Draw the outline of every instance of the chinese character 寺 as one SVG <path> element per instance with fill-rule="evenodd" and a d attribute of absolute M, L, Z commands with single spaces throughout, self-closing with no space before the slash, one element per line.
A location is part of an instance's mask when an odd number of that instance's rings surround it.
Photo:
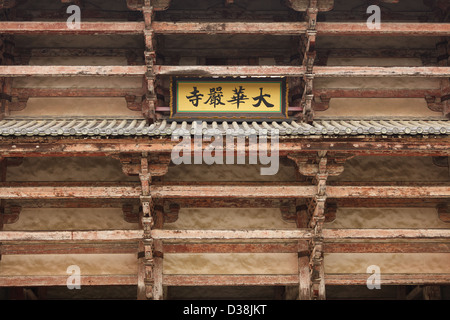
<path fill-rule="evenodd" d="M 217 105 L 225 105 L 225 104 L 221 102 L 221 100 L 223 96 L 222 87 L 218 87 L 216 88 L 212 88 L 210 89 L 209 98 L 204 104 L 208 104 L 213 105 L 215 109 Z"/>
<path fill-rule="evenodd" d="M 193 87 L 194 90 L 191 93 L 190 91 L 191 96 L 186 96 L 187 99 L 196 107 L 198 107 L 199 100 L 201 100 L 204 95 L 199 93 L 199 90 L 198 92 L 197 87 Z"/>
<path fill-rule="evenodd" d="M 245 90 L 242 86 L 239 86 L 239 89 L 236 88 L 233 90 L 234 94 L 231 100 L 228 100 L 228 102 L 230 102 L 233 104 L 237 104 L 237 109 L 239 109 L 239 105 L 246 102 L 242 100 L 248 100 L 247 96 L 242 92 Z"/>
<path fill-rule="evenodd" d="M 256 97 L 253 97 L 254 102 L 255 101 L 259 101 L 257 103 L 252 106 L 257 107 L 259 107 L 260 106 L 262 102 L 269 108 L 274 107 L 274 105 L 268 102 L 265 98 L 266 97 L 270 98 L 272 96 L 268 94 L 263 94 L 263 88 L 259 88 L 260 90 L 260 95 Z"/>

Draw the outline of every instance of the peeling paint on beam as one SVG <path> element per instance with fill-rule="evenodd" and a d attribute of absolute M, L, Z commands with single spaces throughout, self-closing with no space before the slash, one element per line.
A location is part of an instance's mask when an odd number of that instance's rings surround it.
<path fill-rule="evenodd" d="M 327 186 L 327 196 L 330 198 L 450 198 L 450 186 L 428 186 L 424 185 L 410 186 L 352 186 L 339 185 L 341 186 Z"/>
<path fill-rule="evenodd" d="M 69 29 L 66 22 L 26 22 L 4 21 L 0 23 L 0 29 L 2 34 L 65 34 L 88 35 L 114 35 L 119 34 L 124 35 L 143 34 L 145 26 L 144 22 L 84 22 L 80 24 L 80 29 Z"/>
<path fill-rule="evenodd" d="M 380 243 L 324 243 L 323 248 L 324 252 L 329 253 L 450 253 L 450 243 L 388 243 L 378 242 Z"/>
<path fill-rule="evenodd" d="M 327 240 L 348 239 L 450 239 L 450 229 L 323 229 L 323 238 Z"/>
<path fill-rule="evenodd" d="M 174 185 L 153 185 L 151 188 L 152 197 L 159 198 L 175 198 L 179 199 L 188 198 L 256 198 L 268 199 L 291 198 L 305 198 L 312 197 L 315 193 L 316 186 L 304 186 L 300 185 L 294 186 L 284 185 L 286 186 L 276 185 L 245 185 L 241 186 L 237 185 L 186 185 L 182 186 Z"/>
<path fill-rule="evenodd" d="M 143 235 L 143 230 L 97 230 L 95 231 L 0 231 L 0 241 L 74 241 L 116 241 L 135 240 L 142 239 Z"/>
<path fill-rule="evenodd" d="M 164 252 L 167 253 L 297 253 L 299 248 L 298 243 L 264 243 L 254 244 L 244 243 L 240 244 L 230 243 L 191 243 L 187 244 L 181 243 L 172 244 L 168 243 L 164 245 Z"/>
<path fill-rule="evenodd" d="M 160 75 L 184 76 L 188 75 L 195 76 L 280 76 L 278 77 L 285 76 L 294 77 L 303 76 L 305 72 L 305 67 L 299 66 L 300 67 L 282 66 L 166 66 L 158 65 L 153 68 L 155 74 Z"/>
<path fill-rule="evenodd" d="M 37 243 L 17 244 L 3 243 L 0 249 L 0 254 L 5 255 L 15 255 L 38 254 L 130 254 L 137 253 L 138 250 L 136 242 L 130 243 L 85 243 L 76 243 L 43 243 L 35 244 Z"/>
<path fill-rule="evenodd" d="M 256 34 L 279 35 L 300 35 L 306 32 L 307 28 L 307 24 L 303 22 L 269 22 L 265 23 L 261 22 L 182 22 L 162 22 L 156 21 L 152 23 L 152 28 L 155 33 L 168 35 L 173 34 Z"/>
<path fill-rule="evenodd" d="M 135 76 L 143 76 L 147 70 L 147 66 L 37 66 L 23 65 L 19 66 L 0 66 L 0 77 L 24 77 L 35 76 L 58 77 L 89 76 L 122 76 L 126 77 Z"/>
<path fill-rule="evenodd" d="M 0 287 L 32 287 L 55 286 L 67 286 L 67 275 L 63 276 L 0 276 Z M 81 275 L 81 281 L 82 285 L 89 286 L 114 285 L 137 285 L 137 275 Z"/>
<path fill-rule="evenodd" d="M 298 275 L 163 275 L 163 285 L 168 286 L 271 286 L 298 285 L 299 281 Z"/>
<path fill-rule="evenodd" d="M 156 230 L 152 230 L 152 236 L 154 239 L 165 240 L 227 240 L 234 239 L 236 240 L 241 239 L 245 240 L 260 239 L 277 239 L 290 240 L 307 239 L 311 238 L 312 234 L 310 230 L 304 229 L 282 230 L 162 230 L 158 229 Z"/>
<path fill-rule="evenodd" d="M 380 285 L 412 285 L 435 284 L 450 284 L 450 274 L 385 274 L 383 273 L 380 280 Z M 367 285 L 368 274 L 325 274 L 325 281 L 326 285 Z"/>
<path fill-rule="evenodd" d="M 436 67 L 432 66 L 424 67 L 376 67 L 362 66 L 364 67 L 356 66 L 314 66 L 313 72 L 316 77 L 428 77 L 441 78 L 450 77 L 450 67 Z"/>
<path fill-rule="evenodd" d="M 381 22 L 381 29 L 369 29 L 366 23 L 344 22 L 319 22 L 317 25 L 317 32 L 318 36 L 432 36 L 436 37 L 441 36 L 448 36 L 450 33 L 450 24 L 446 23 L 403 23 Z"/>

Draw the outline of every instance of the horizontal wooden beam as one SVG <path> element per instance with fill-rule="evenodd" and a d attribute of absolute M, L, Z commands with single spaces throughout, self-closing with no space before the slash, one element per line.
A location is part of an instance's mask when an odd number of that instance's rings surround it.
<path fill-rule="evenodd" d="M 282 286 L 295 285 L 299 283 L 298 275 L 163 275 L 163 285 L 168 286 Z"/>
<path fill-rule="evenodd" d="M 447 23 L 422 23 L 406 22 L 402 23 L 382 22 L 379 29 L 369 29 L 366 22 L 319 22 L 317 25 L 317 35 L 320 36 L 437 36 L 445 36 L 450 34 L 450 25 Z"/>
<path fill-rule="evenodd" d="M 410 186 L 341 186 L 327 186 L 327 191 L 326 191 L 328 198 L 450 198 L 450 186 L 428 186 L 424 185 Z"/>
<path fill-rule="evenodd" d="M 136 34 L 143 34 L 145 26 L 144 22 L 91 22 L 83 21 L 80 25 L 80 29 L 72 29 L 68 27 L 66 22 L 32 21 L 34 22 L 4 21 L 0 23 L 0 27 L 1 33 L 8 34 L 65 34 L 88 35 L 106 35 L 125 34 L 129 35 Z"/>
<path fill-rule="evenodd" d="M 58 243 L 46 242 L 36 243 L 32 242 L 19 244 L 6 242 L 0 246 L 0 255 L 51 254 L 130 254 L 138 252 L 137 244 L 134 240 L 133 242 L 111 243 L 107 242 L 93 243 L 72 242 L 68 243 Z M 296 253 L 300 251 L 299 245 L 295 242 L 251 243 L 218 243 L 165 243 L 163 253 L 271 253 Z M 323 244 L 323 251 L 327 253 L 450 253 L 450 244 L 446 243 L 430 242 L 396 243 L 375 242 L 365 243 L 361 242 L 341 243 L 327 242 Z"/>
<path fill-rule="evenodd" d="M 141 96 L 145 94 L 145 91 L 142 89 L 136 89 L 132 88 L 128 89 L 116 88 L 106 88 L 108 89 L 98 88 L 87 89 L 83 88 L 63 88 L 59 89 L 53 88 L 13 88 L 11 95 L 21 97 L 124 97 L 128 95 Z"/>
<path fill-rule="evenodd" d="M 21 244 L 13 243 L 3 243 L 0 247 L 0 255 L 15 255 L 38 254 L 128 254 L 137 253 L 138 247 L 136 242 L 114 243 L 105 242 L 99 243 L 82 243 L 79 242 L 75 243 L 19 243 Z"/>
<path fill-rule="evenodd" d="M 168 286 L 267 286 L 284 286 L 297 285 L 299 281 L 298 275 L 163 275 L 163 285 Z M 382 274 L 380 278 L 381 285 L 428 285 L 432 284 L 441 285 L 446 285 L 450 284 L 450 274 Z M 67 276 L 0 276 L 0 287 L 29 287 L 52 286 L 67 286 Z M 137 285 L 137 275 L 81 275 L 81 285 L 90 286 L 113 285 Z M 326 285 L 367 285 L 368 274 L 325 274 L 325 281 Z"/>
<path fill-rule="evenodd" d="M 323 244 L 323 251 L 326 253 L 450 253 L 450 243 L 424 242 L 393 243 L 377 242 L 362 243 L 362 242 L 354 243 L 356 242 L 346 243 L 335 243 L 327 242 Z"/>
<path fill-rule="evenodd" d="M 216 34 L 232 34 L 275 35 L 300 35 L 306 32 L 307 28 L 307 22 L 168 22 L 156 21 L 152 23 L 152 28 L 155 33 L 168 35 L 173 34 L 205 34 L 209 35 Z"/>
<path fill-rule="evenodd" d="M 256 34 L 283 35 L 299 35 L 305 33 L 308 25 L 304 22 L 227 22 L 166 22 L 156 21 L 151 24 L 154 32 L 158 34 Z M 6 34 L 87 34 L 91 35 L 112 34 L 143 34 L 145 27 L 144 22 L 82 22 L 79 29 L 70 29 L 65 22 L 57 22 L 39 21 L 27 22 L 5 21 L 0 23 L 0 30 Z M 368 29 L 366 23 L 344 22 L 318 22 L 317 27 L 317 34 L 331 36 L 341 35 L 362 36 L 445 36 L 450 33 L 450 26 L 445 23 L 399 23 L 385 22 L 381 24 L 381 29 Z"/>
<path fill-rule="evenodd" d="M 328 98 L 424 98 L 427 96 L 433 96 L 438 97 L 442 94 L 440 89 L 370 89 L 315 89 L 313 94 L 317 97 L 324 96 Z"/>
<path fill-rule="evenodd" d="M 154 69 L 155 74 L 161 75 L 198 76 L 261 76 L 300 77 L 305 75 L 306 69 L 302 66 L 295 67 L 291 66 L 166 66 L 156 65 Z M 436 67 L 432 66 L 424 67 L 386 67 L 354 66 L 315 66 L 312 73 L 317 77 L 450 77 L 450 67 Z"/>
<path fill-rule="evenodd" d="M 68 275 L 56 276 L 23 276 L 17 275 L 15 276 L 0 276 L 0 287 L 31 287 L 54 286 L 67 286 Z M 137 285 L 137 275 L 131 274 L 133 275 L 80 275 L 80 286 L 95 286 L 118 285 Z"/>
<path fill-rule="evenodd" d="M 329 240 L 362 239 L 436 239 L 450 239 L 450 229 L 323 229 L 323 238 Z"/>
<path fill-rule="evenodd" d="M 22 183 L 0 183 L 0 197 L 3 199 L 25 199 L 29 198 L 38 199 L 73 199 L 77 198 L 90 199 L 138 199 L 141 193 L 140 186 L 134 183 L 42 183 L 32 183 L 24 182 Z"/>
<path fill-rule="evenodd" d="M 381 274 L 380 279 L 380 284 L 383 285 L 428 285 L 426 284 L 446 285 L 450 284 L 450 274 L 431 274 Z M 325 274 L 325 281 L 326 285 L 343 285 L 347 286 L 352 285 L 361 285 L 366 286 L 368 278 L 371 274 Z"/>
<path fill-rule="evenodd" d="M 143 76 L 147 70 L 146 66 L 50 66 L 28 65 L 13 66 L 0 66 L 0 77 L 27 77 L 31 76 L 52 77 L 62 77 L 85 76 L 124 76 L 128 77 L 133 76 Z"/>
<path fill-rule="evenodd" d="M 254 199 L 279 199 L 310 198 L 315 195 L 316 187 L 312 185 L 296 184 L 264 183 L 224 183 L 220 184 L 208 183 L 197 184 L 186 183 L 182 184 L 156 184 L 151 186 L 151 193 L 153 198 L 174 199 L 214 199 L 218 198 L 229 199 L 249 198 Z M 141 187 L 134 183 L 61 183 L 25 182 L 21 183 L 5 182 L 0 184 L 0 198 L 7 200 L 12 199 L 74 199 L 78 198 L 87 199 L 138 199 L 141 193 Z M 415 184 L 403 185 L 392 183 L 388 185 L 372 185 L 363 183 L 351 185 L 343 183 L 327 186 L 327 198 L 386 198 L 430 198 L 441 199 L 450 198 L 450 188 L 445 184 Z"/>
<path fill-rule="evenodd" d="M 91 230 L 89 231 L 0 231 L 0 241 L 78 241 L 117 241 L 138 240 L 143 238 L 143 230 Z"/>

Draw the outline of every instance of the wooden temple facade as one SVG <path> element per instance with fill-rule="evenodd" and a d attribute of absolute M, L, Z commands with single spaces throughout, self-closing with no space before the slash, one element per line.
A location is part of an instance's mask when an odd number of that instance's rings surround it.
<path fill-rule="evenodd" d="M 58 298 L 55 287 L 68 291 L 66 265 L 55 271 L 53 260 L 80 261 L 82 288 L 128 288 L 137 299 L 200 298 L 182 291 L 185 287 L 209 288 L 220 295 L 221 288 L 253 288 L 247 297 L 262 297 L 256 293 L 272 288 L 265 298 L 307 299 L 346 298 L 433 299 L 450 298 L 450 133 L 449 2 L 436 0 L 381 0 L 372 2 L 381 8 L 381 29 L 367 27 L 367 1 L 311 0 L 223 0 L 219 1 L 143 0 L 87 1 L 79 0 L 0 0 L 0 231 L 0 298 Z M 280 77 L 288 79 L 287 118 L 283 120 L 207 119 L 180 120 L 171 118 L 171 77 Z M 172 134 L 192 136 L 199 125 L 203 133 L 244 137 L 248 143 L 235 152 L 250 155 L 249 136 L 275 130 L 279 136 L 280 165 L 289 173 L 273 179 L 247 175 L 245 169 L 235 178 L 210 172 L 222 166 L 195 165 L 178 168 L 170 161 L 173 148 L 180 142 Z M 277 211 L 280 228 L 262 222 L 261 227 L 239 228 L 225 221 L 221 227 L 189 225 L 189 209 L 223 212 L 226 221 L 228 212 L 254 212 L 260 208 Z M 176 271 L 190 255 L 201 257 L 200 264 L 208 264 L 206 257 L 234 257 L 242 263 L 255 264 L 255 269 L 241 273 L 240 268 L 202 272 L 203 268 Z M 366 269 L 338 266 L 358 259 L 381 267 L 381 290 L 368 290 Z M 119 210 L 120 214 L 80 228 L 76 216 L 81 210 Z M 68 5 L 81 7 L 81 28 L 67 28 Z M 346 212 L 362 221 L 359 225 L 339 224 Z M 412 214 L 414 225 L 395 216 L 398 208 Z M 375 207 L 383 218 L 379 225 L 369 224 Z M 128 259 L 123 264 L 126 271 L 114 269 L 115 256 Z M 66 221 L 56 229 L 45 217 Z M 418 257 L 424 263 L 415 269 L 408 263 Z M 379 261 L 397 261 L 390 270 Z M 361 168 L 352 178 L 346 174 L 354 168 Z M 188 227 L 177 227 L 183 216 Z M 383 167 L 383 163 L 397 163 L 397 167 Z M 356 296 L 344 295 L 358 287 Z M 239 165 L 226 165 L 232 173 Z M 46 211 L 41 220 L 37 213 Z M 27 261 L 41 261 L 27 266 Z"/>

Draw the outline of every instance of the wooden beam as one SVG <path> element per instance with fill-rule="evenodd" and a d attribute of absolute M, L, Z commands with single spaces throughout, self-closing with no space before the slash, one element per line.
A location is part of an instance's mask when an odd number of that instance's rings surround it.
<path fill-rule="evenodd" d="M 407 22 L 401 23 L 385 22 L 381 23 L 381 29 L 368 29 L 366 22 L 319 22 L 317 25 L 317 32 L 318 36 L 396 36 L 447 36 L 450 32 L 450 25 L 447 23 L 421 23 Z"/>
<path fill-rule="evenodd" d="M 164 253 L 298 253 L 298 244 L 294 243 L 228 243 L 166 243 L 164 246 Z"/>
<path fill-rule="evenodd" d="M 280 286 L 297 285 L 299 280 L 298 275 L 164 275 L 163 280 L 163 285 L 168 286 Z"/>
<path fill-rule="evenodd" d="M 421 242 L 395 243 L 374 242 L 366 243 L 337 243 L 325 242 L 323 250 L 327 253 L 450 253 L 450 243 L 439 243 L 435 242 L 431 243 L 430 242 L 420 243 Z"/>
<path fill-rule="evenodd" d="M 446 285 L 450 284 L 450 274 L 426 274 L 381 274 L 380 285 L 412 285 L 435 284 L 439 284 Z M 367 285 L 368 274 L 326 274 L 325 279 L 326 285 L 340 285 L 344 286 L 353 285 Z"/>
<path fill-rule="evenodd" d="M 246 23 L 240 22 L 227 23 L 207 22 L 164 22 L 154 21 L 151 26 L 156 34 L 262 34 L 285 35 L 299 35 L 306 32 L 307 24 L 302 22 L 269 22 L 265 23 L 251 22 Z M 80 29 L 68 29 L 66 22 L 53 22 L 43 21 L 30 22 L 2 21 L 0 25 L 0 30 L 6 34 L 87 34 L 92 35 L 109 34 L 143 34 L 145 26 L 144 22 L 82 22 Z M 384 22 L 381 29 L 368 29 L 366 23 L 350 22 L 318 22 L 317 27 L 318 36 L 350 35 L 355 36 L 446 36 L 450 33 L 450 26 L 446 23 L 396 23 Z"/>
<path fill-rule="evenodd" d="M 138 248 L 136 242 L 110 243 L 106 242 L 98 243 L 82 243 L 78 242 L 76 243 L 23 243 L 19 244 L 15 243 L 5 243 L 0 248 L 0 254 L 7 255 L 45 254 L 128 254 L 137 253 Z"/>
<path fill-rule="evenodd" d="M 17 65 L 13 66 L 0 66 L 0 77 L 27 77 L 31 76 L 52 77 L 62 77 L 85 76 L 123 76 L 127 77 L 136 76 L 143 76 L 147 70 L 146 66 L 48 66 L 26 65 L 22 65 L 20 66 Z"/>
<path fill-rule="evenodd" d="M 92 230 L 88 231 L 0 231 L 0 241 L 73 241 L 116 241 L 137 240 L 142 238 L 143 234 L 142 230 Z"/>
<path fill-rule="evenodd" d="M 153 69 L 156 75 L 201 76 L 270 76 L 301 77 L 306 74 L 306 67 L 302 66 L 295 67 L 293 66 L 166 66 L 156 65 Z M 437 67 L 433 66 L 419 67 L 384 67 L 352 66 L 314 66 L 313 73 L 315 77 L 433 77 L 437 78 L 442 77 L 450 77 L 450 67 Z"/>
<path fill-rule="evenodd" d="M 80 25 L 80 29 L 69 29 L 66 22 L 34 21 L 33 22 L 15 21 L 2 21 L 0 24 L 0 30 L 5 34 L 23 35 L 24 34 L 65 34 L 88 35 L 117 35 L 119 34 L 124 35 L 143 34 L 144 26 L 144 22 L 90 22 L 84 21 Z"/>
<path fill-rule="evenodd" d="M 348 239 L 422 239 L 450 239 L 450 229 L 323 229 L 323 238 L 327 240 Z"/>
<path fill-rule="evenodd" d="M 402 186 L 327 186 L 327 194 L 329 198 L 450 198 L 450 188 L 446 186 Z"/>
<path fill-rule="evenodd" d="M 63 276 L 0 276 L 0 287 L 32 287 L 55 286 L 67 286 L 67 275 Z M 137 285 L 137 278 L 135 274 L 131 275 L 81 275 L 81 286 L 95 286 L 118 285 Z"/>
<path fill-rule="evenodd" d="M 173 184 L 155 184 L 150 187 L 153 198 L 176 199 L 194 198 L 205 199 L 217 198 L 232 199 L 238 198 L 271 199 L 304 198 L 311 198 L 316 192 L 316 187 L 311 185 L 297 184 L 261 183 L 232 183 L 214 184 L 210 183 L 194 184 L 186 183 L 181 185 Z M 74 199 L 78 198 L 89 199 L 131 199 L 140 197 L 141 187 L 133 183 L 59 183 L 27 182 L 21 183 L 7 182 L 0 184 L 0 198 L 5 199 Z M 423 185 L 418 183 L 406 185 L 401 185 L 393 183 L 389 185 L 369 185 L 360 184 L 350 185 L 343 183 L 327 186 L 327 198 L 440 198 L 444 199 L 450 197 L 450 188 L 445 184 L 434 184 Z"/>
<path fill-rule="evenodd" d="M 137 96 L 141 96 L 145 94 L 145 91 L 141 88 L 137 89 L 129 88 L 131 89 L 111 88 L 104 89 L 102 88 L 93 88 L 89 89 L 79 88 L 74 89 L 72 88 L 12 88 L 12 96 L 25 97 L 114 97 Z"/>
<path fill-rule="evenodd" d="M 107 139 L 103 140 L 95 139 L 71 139 L 46 137 L 45 140 L 36 137 L 14 138 L 14 145 L 9 141 L 0 140 L 0 152 L 3 157 L 40 157 L 44 156 L 51 157 L 86 156 L 109 156 L 121 153 L 171 153 L 173 148 L 179 143 L 168 138 L 146 139 L 141 138 L 115 139 Z M 450 156 L 449 144 L 450 138 L 446 136 L 429 139 L 418 137 L 386 138 L 373 137 L 357 138 L 331 138 L 303 139 L 284 139 L 279 141 L 279 155 L 284 156 L 297 152 L 312 153 L 322 150 L 328 150 L 328 152 L 344 152 L 356 155 L 423 156 Z M 235 152 L 248 152 L 248 149 L 242 149 L 238 147 Z M 211 144 L 206 143 L 202 146 L 202 150 Z M 195 150 L 192 145 L 191 150 Z"/>
<path fill-rule="evenodd" d="M 270 35 L 299 35 L 305 33 L 307 28 L 307 24 L 303 22 L 168 22 L 156 21 L 152 23 L 152 28 L 155 33 L 168 35 L 173 34 L 205 34 L 209 35 L 216 34 L 248 34 L 261 35 L 265 34 Z"/>
<path fill-rule="evenodd" d="M 120 199 L 135 199 L 140 197 L 140 187 L 134 183 L 88 183 L 29 183 L 25 182 L 23 183 L 0 183 L 0 194 L 2 199 L 25 199 L 29 198 L 38 199 L 74 199 L 78 198 L 89 199 Z"/>

